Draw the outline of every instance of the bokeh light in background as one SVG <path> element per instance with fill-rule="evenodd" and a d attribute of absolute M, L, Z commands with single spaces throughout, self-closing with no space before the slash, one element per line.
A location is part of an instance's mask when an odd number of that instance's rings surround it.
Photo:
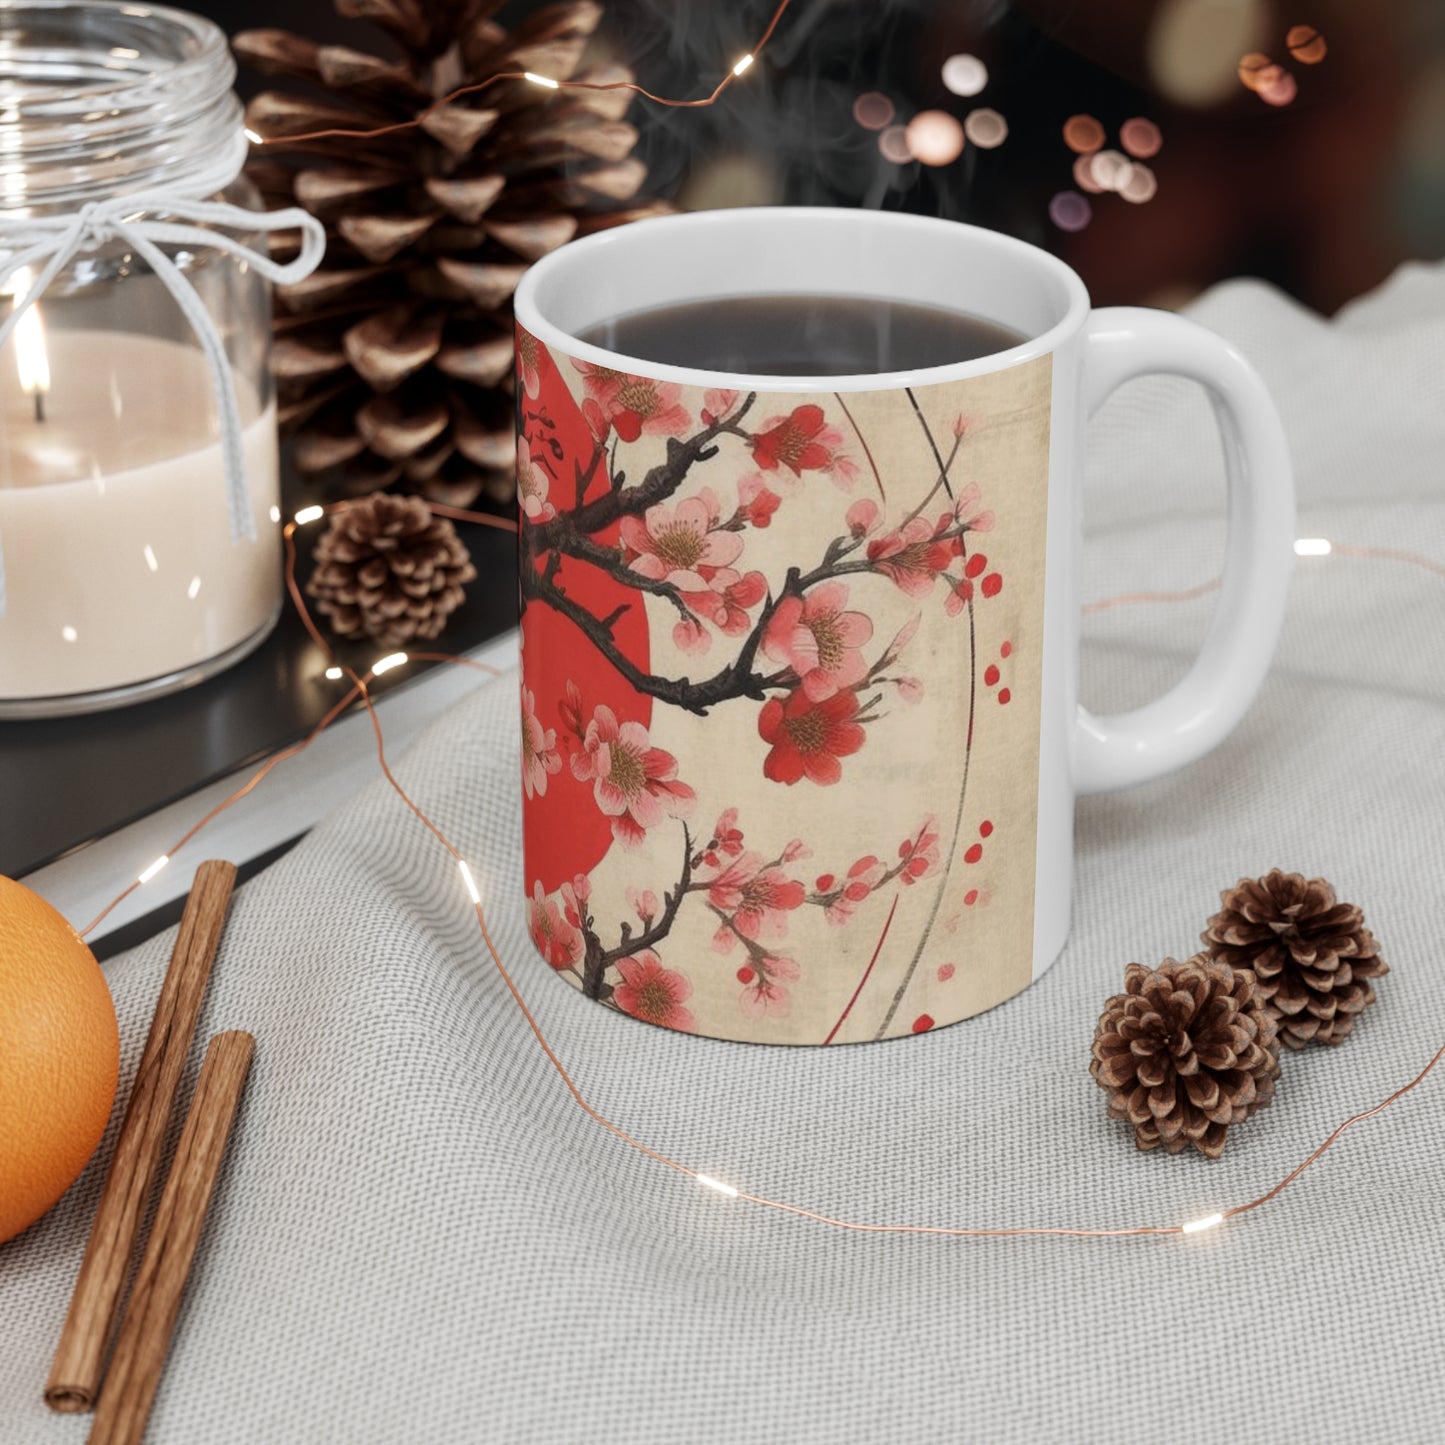
<path fill-rule="evenodd" d="M 948 58 L 942 66 L 941 75 L 944 86 L 953 94 L 970 98 L 980 93 L 988 84 L 988 71 L 983 62 L 971 54 L 956 54 Z"/>
<path fill-rule="evenodd" d="M 1259 49 L 1265 42 L 1272 19 L 1271 7 L 1257 0 L 1163 0 L 1155 7 L 1146 42 L 1148 72 L 1161 94 L 1178 105 L 1198 108 L 1212 105 L 1228 97 L 1236 81 L 1240 55 Z"/>
<path fill-rule="evenodd" d="M 970 112 L 965 118 L 963 125 L 965 135 L 969 143 L 982 149 L 993 149 L 1001 146 L 1008 136 L 1008 126 L 1004 117 L 996 109 L 981 107 Z"/>
<path fill-rule="evenodd" d="M 1078 192 L 1067 190 L 1055 194 L 1049 205 L 1049 216 L 1055 226 L 1066 232 L 1079 232 L 1089 225 L 1092 216 L 1092 208 L 1087 198 Z"/>
<path fill-rule="evenodd" d="M 1293 75 L 1281 66 L 1270 66 L 1258 76 L 1255 89 L 1258 96 L 1269 105 L 1281 107 L 1291 104 L 1297 96 L 1297 83 Z"/>
<path fill-rule="evenodd" d="M 885 158 L 898 164 L 904 164 L 913 159 L 905 127 L 894 125 L 883 130 L 878 139 L 878 149 Z"/>
<path fill-rule="evenodd" d="M 1128 173 L 1116 187 L 1119 193 L 1125 200 L 1135 204 L 1143 204 L 1153 199 L 1157 192 L 1158 184 L 1155 174 L 1151 168 L 1141 162 L 1136 162 L 1129 166 Z"/>
<path fill-rule="evenodd" d="M 1308 65 L 1316 64 L 1323 60 L 1327 53 L 1327 47 L 1324 37 L 1312 25 L 1295 25 L 1287 32 L 1286 43 L 1293 58 L 1300 63 Z"/>
<path fill-rule="evenodd" d="M 1101 194 L 1104 188 L 1093 180 L 1092 169 L 1093 156 L 1089 154 L 1076 156 L 1073 166 L 1073 178 L 1076 186 L 1082 191 L 1092 194 Z"/>
<path fill-rule="evenodd" d="M 868 92 L 858 96 L 853 103 L 852 110 L 853 117 L 858 125 L 868 130 L 882 130 L 892 122 L 895 114 L 895 106 L 890 98 L 878 92 Z"/>
<path fill-rule="evenodd" d="M 1089 159 L 1089 175 L 1100 191 L 1119 191 L 1127 182 L 1132 171 L 1132 165 L 1125 155 L 1117 150 L 1111 148 L 1096 152 Z"/>
<path fill-rule="evenodd" d="M 1101 123 L 1092 115 L 1078 114 L 1070 117 L 1063 125 L 1063 140 L 1070 149 L 1081 155 L 1087 155 L 1098 150 L 1104 144 L 1106 133 Z"/>
<path fill-rule="evenodd" d="M 1241 57 L 1237 69 L 1237 76 L 1240 83 L 1250 90 L 1257 89 L 1260 77 L 1266 72 L 1278 69 L 1267 54 L 1259 52 L 1249 52 Z"/>
<path fill-rule="evenodd" d="M 1158 126 L 1151 121 L 1141 117 L 1135 117 L 1122 122 L 1119 133 L 1120 143 L 1125 152 L 1137 159 L 1148 159 L 1158 154 L 1162 147 L 1162 136 Z"/>
<path fill-rule="evenodd" d="M 937 109 L 923 111 L 913 117 L 904 130 L 908 152 L 924 165 L 937 167 L 949 165 L 961 154 L 966 141 L 963 125 L 950 113 Z"/>

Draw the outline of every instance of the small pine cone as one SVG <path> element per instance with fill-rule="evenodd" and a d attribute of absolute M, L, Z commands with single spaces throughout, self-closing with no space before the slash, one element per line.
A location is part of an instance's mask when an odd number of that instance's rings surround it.
<path fill-rule="evenodd" d="M 423 500 L 378 493 L 352 502 L 332 515 L 328 531 L 317 541 L 314 552 L 315 568 L 307 588 L 339 638 L 363 636 L 392 647 L 439 636 L 448 617 L 464 600 L 464 585 L 477 576 L 465 547 L 450 520 L 434 516 Z"/>
<path fill-rule="evenodd" d="M 1222 907 L 1201 936 L 1209 955 L 1236 968 L 1248 968 L 1256 974 L 1259 992 L 1279 1026 L 1282 1042 L 1296 1051 L 1312 1041 L 1336 1046 L 1352 1033 L 1355 1016 L 1376 999 L 1369 980 L 1389 972 L 1358 906 L 1337 902 L 1333 887 L 1323 879 L 1308 879 L 1276 869 L 1261 879 L 1243 879 L 1221 894 Z"/>
<path fill-rule="evenodd" d="M 1172 1155 L 1191 1145 L 1212 1160 L 1222 1154 L 1229 1126 L 1242 1122 L 1271 1102 L 1279 1070 L 1277 1030 L 1248 971 L 1237 972 L 1200 954 L 1181 963 L 1167 957 L 1154 971 L 1132 962 L 1125 971 L 1125 993 L 1110 998 L 1099 1020 L 1092 1049 L 1091 1075 L 1109 1094 L 1109 1113 L 1132 1124 L 1138 1149 L 1148 1152 L 1161 1145 Z"/>

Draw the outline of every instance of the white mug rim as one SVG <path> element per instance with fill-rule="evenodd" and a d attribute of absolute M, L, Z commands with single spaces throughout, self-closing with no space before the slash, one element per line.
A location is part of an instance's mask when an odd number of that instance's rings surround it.
<path fill-rule="evenodd" d="M 1082 328 L 1092 305 L 1082 279 L 1064 261 L 1022 240 L 962 222 L 902 213 L 827 207 L 750 207 L 676 214 L 639 220 L 569 242 L 533 264 L 524 275 L 513 298 L 517 323 L 553 351 L 597 365 L 695 387 L 799 393 L 874 391 L 945 383 L 1000 371 L 1054 352 Z M 677 232 L 730 225 L 755 227 L 802 220 L 826 225 L 883 228 L 901 234 L 946 228 L 958 233 L 959 247 L 986 248 L 1019 264 L 1033 266 L 1068 296 L 1065 313 L 1051 325 L 1017 345 L 970 360 L 910 370 L 839 375 L 775 375 L 723 372 L 649 361 L 587 343 L 543 316 L 537 292 L 561 269 L 596 263 L 664 227 Z M 679 235 L 677 244 L 686 247 L 686 235 Z"/>

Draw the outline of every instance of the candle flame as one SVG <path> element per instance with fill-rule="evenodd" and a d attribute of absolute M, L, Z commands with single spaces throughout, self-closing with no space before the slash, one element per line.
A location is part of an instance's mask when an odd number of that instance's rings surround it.
<path fill-rule="evenodd" d="M 31 305 L 20 318 L 13 335 L 19 379 L 23 393 L 29 397 L 42 397 L 49 391 L 51 382 L 42 316 L 38 303 Z M 33 283 L 33 276 L 29 267 L 21 267 L 11 278 L 9 293 L 18 301 L 29 293 Z"/>

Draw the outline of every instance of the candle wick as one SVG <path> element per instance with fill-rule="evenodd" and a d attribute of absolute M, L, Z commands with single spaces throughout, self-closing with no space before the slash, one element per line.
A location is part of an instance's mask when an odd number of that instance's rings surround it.
<path fill-rule="evenodd" d="M 33 394 L 34 410 L 36 423 L 44 423 L 46 419 L 45 412 L 44 392 L 42 388 L 36 388 Z"/>

